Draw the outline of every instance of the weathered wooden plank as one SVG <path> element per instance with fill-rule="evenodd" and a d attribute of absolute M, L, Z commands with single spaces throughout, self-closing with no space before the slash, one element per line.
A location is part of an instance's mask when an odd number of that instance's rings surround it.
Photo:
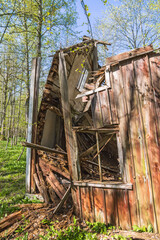
<path fill-rule="evenodd" d="M 47 190 L 47 187 L 45 182 L 43 178 L 42 172 L 40 171 L 39 166 L 40 165 L 36 164 L 37 173 L 40 181 L 41 187 L 43 191 L 43 195 L 42 195 L 44 199 L 45 203 L 49 204 L 47 203 L 49 203 L 49 198 Z"/>
<path fill-rule="evenodd" d="M 160 74 L 160 54 L 156 54 L 154 53 L 149 55 L 149 64 L 150 70 L 149 68 L 150 73 L 150 77 L 153 90 L 155 105 L 156 117 L 158 125 L 157 126 L 157 132 L 158 136 L 157 136 L 159 143 L 160 141 L 160 96 L 159 98 L 160 92 L 160 80 L 159 82 Z"/>
<path fill-rule="evenodd" d="M 135 82 L 137 86 L 136 91 L 136 103 L 138 104 L 138 108 L 137 111 L 135 111 L 134 115 L 138 114 L 137 119 L 134 119 L 134 124 L 132 121 L 132 130 L 131 128 L 132 133 L 135 132 L 133 136 L 134 145 L 133 146 L 133 152 L 135 159 L 135 166 L 137 182 L 137 193 L 140 206 L 140 215 L 141 225 L 145 225 L 146 226 L 151 223 L 154 226 L 155 230 L 157 229 L 155 215 L 154 206 L 153 191 L 151 179 L 149 162 L 145 134 L 144 123 L 144 119 L 147 112 L 146 109 L 147 106 L 145 106 L 143 101 L 142 96 L 146 96 L 144 94 L 144 89 L 147 87 L 143 84 L 146 84 L 146 80 L 145 71 L 146 71 L 145 64 L 145 58 L 141 58 L 134 61 L 134 62 L 133 68 L 134 66 Z"/>
<path fill-rule="evenodd" d="M 100 181 L 102 182 L 103 178 L 102 173 L 101 163 L 100 152 L 99 154 L 100 150 L 99 143 L 99 139 L 98 132 L 96 132 L 96 137 L 97 151 L 98 160 L 99 172 Z"/>
<path fill-rule="evenodd" d="M 39 87 L 40 69 L 41 63 L 41 59 L 42 58 L 38 57 L 36 59 L 36 65 L 34 78 L 34 88 L 33 105 L 33 117 L 32 134 L 32 142 L 36 143 L 37 139 L 37 123 L 38 109 L 38 105 Z M 35 165 L 37 161 L 37 151 L 34 149 L 32 149 L 31 154 L 31 192 L 34 193 L 36 189 L 36 188 L 33 175 L 36 171 L 36 169 Z"/>
<path fill-rule="evenodd" d="M 94 198 L 93 187 L 88 188 L 90 189 L 90 195 L 92 210 L 92 211 L 91 215 L 92 213 L 91 221 L 92 219 L 94 223 L 95 221 L 95 211 Z"/>
<path fill-rule="evenodd" d="M 37 187 L 45 202 L 46 203 L 48 204 L 49 203 L 49 199 L 47 193 L 47 191 L 44 185 L 41 185 L 41 184 L 38 178 L 37 173 L 34 173 L 33 176 Z"/>
<path fill-rule="evenodd" d="M 121 66 L 116 65 L 118 66 L 112 67 L 112 84 L 114 91 L 114 95 L 116 107 L 118 115 L 119 123 L 119 140 L 121 143 L 122 153 L 124 153 L 120 156 L 119 154 L 120 166 L 121 174 L 124 181 L 125 183 L 126 181 L 126 177 L 125 168 L 127 147 L 128 137 L 129 126 L 128 125 L 127 115 L 126 100 L 124 96 L 125 93 L 124 88 L 123 77 L 121 67 Z"/>
<path fill-rule="evenodd" d="M 105 199 L 106 205 L 107 219 L 107 223 L 113 225 L 113 226 L 117 226 L 118 219 L 117 206 L 116 191 L 116 190 L 107 189 L 106 191 L 105 189 Z"/>
<path fill-rule="evenodd" d="M 34 58 L 32 62 L 31 82 L 30 86 L 30 90 L 29 109 L 28 130 L 27 133 L 27 141 L 30 142 L 36 142 L 36 130 L 37 128 L 35 123 L 37 122 L 38 101 L 39 78 L 40 72 L 40 63 L 41 59 L 39 58 Z M 30 151 L 32 150 L 28 148 L 27 147 L 26 164 L 26 192 L 30 193 L 31 191 L 34 192 L 35 188 L 34 182 L 33 179 L 33 173 L 35 172 L 35 168 L 36 154 L 35 150 Z"/>
<path fill-rule="evenodd" d="M 64 56 L 62 52 L 60 52 L 59 57 L 59 77 L 60 85 L 61 99 L 63 112 L 64 122 L 65 133 L 66 141 L 66 145 L 68 157 L 68 163 L 70 172 L 74 180 L 77 180 L 78 178 L 77 166 L 78 156 L 76 149 L 78 149 L 77 147 L 77 143 L 76 143 L 72 133 L 72 120 L 70 106 L 69 101 L 68 88 L 67 77 L 65 61 Z"/>
<path fill-rule="evenodd" d="M 82 205 L 81 198 L 80 187 L 74 187 L 71 192 L 72 192 L 72 198 L 75 209 L 75 214 L 80 217 L 81 221 L 82 219 Z"/>
<path fill-rule="evenodd" d="M 101 106 L 98 92 L 97 94 L 95 94 L 92 100 L 91 105 L 92 114 L 93 124 L 94 127 L 97 128 L 103 127 L 102 114 Z"/>
<path fill-rule="evenodd" d="M 135 176 L 135 165 L 133 155 L 132 143 L 131 138 L 131 134 L 130 130 L 132 126 L 130 122 L 131 116 L 131 110 L 132 110 L 134 106 L 133 101 L 134 103 L 134 94 L 135 88 L 134 81 L 133 66 L 131 60 L 127 61 L 122 65 L 121 66 L 121 75 L 122 73 L 121 81 L 123 81 L 123 93 L 124 101 L 126 105 L 126 122 L 128 138 L 126 143 L 125 166 L 126 180 L 127 182 L 131 182 L 133 185 L 133 191 L 128 191 L 129 203 L 130 214 L 132 226 L 135 225 L 140 225 L 140 218 L 138 202 L 137 196 L 137 192 Z"/>
<path fill-rule="evenodd" d="M 14 223 L 22 218 L 22 211 L 18 211 L 18 212 L 13 213 L 6 217 L 1 220 L 0 221 L 0 232 L 6 228 L 10 226 Z"/>
<path fill-rule="evenodd" d="M 158 229 L 158 224 L 156 210 L 156 203 L 160 204 L 154 196 L 154 192 L 155 193 L 160 191 L 160 186 L 158 182 L 160 181 L 160 176 L 157 180 L 159 173 L 157 177 L 157 171 L 155 171 L 155 167 L 160 164 L 160 149 L 159 142 L 157 142 L 157 121 L 154 97 L 152 86 L 152 81 L 150 73 L 150 71 L 148 63 L 148 58 L 147 56 L 142 59 L 137 60 L 139 68 L 137 70 L 137 83 L 140 94 L 139 93 L 141 112 L 141 117 L 143 132 L 145 150 L 147 162 L 146 166 L 150 180 L 151 191 L 150 195 L 152 196 L 152 200 L 154 215 L 154 225 L 156 232 Z M 142 70 L 143 72 L 143 77 L 142 74 Z M 141 83 L 140 81 L 141 78 Z"/>
<path fill-rule="evenodd" d="M 117 183 L 113 182 L 115 183 L 111 183 L 101 182 L 103 183 L 93 181 L 89 182 L 79 181 L 75 181 L 74 184 L 75 186 L 88 187 L 104 188 L 105 189 L 117 189 L 132 190 L 133 188 L 132 184 L 130 183 L 125 183 L 127 184 L 118 182 Z"/>
<path fill-rule="evenodd" d="M 56 186 L 50 177 L 51 176 L 46 176 L 46 179 L 47 181 L 53 189 L 59 198 L 62 199 L 63 195 Z"/>
<path fill-rule="evenodd" d="M 150 164 L 152 180 L 155 205 L 156 215 L 157 219 L 158 231 L 160 231 L 160 200 L 159 202 L 160 182 L 160 126 L 160 100 L 159 96 L 160 92 L 160 85 L 159 81 L 160 73 L 160 68 L 157 66 L 160 66 L 160 57 L 157 53 L 157 55 L 153 56 L 150 57 L 148 63 L 149 73 L 151 88 L 151 93 L 152 97 L 149 106 L 150 106 L 149 111 L 150 120 L 146 130 L 149 135 L 147 138 L 148 150 Z"/>
<path fill-rule="evenodd" d="M 102 222 L 106 223 L 104 222 L 106 222 L 106 217 L 105 210 L 106 210 L 104 198 L 104 191 L 102 189 L 94 188 L 93 189 L 94 204 L 95 212 L 95 221 Z"/>
<path fill-rule="evenodd" d="M 110 107 L 111 117 L 112 124 L 118 124 L 119 122 L 118 116 L 117 113 L 116 102 L 115 102 L 117 98 L 116 99 L 115 93 L 116 95 L 115 89 L 113 87 L 113 75 L 112 71 L 109 72 L 110 80 L 111 88 L 107 90 L 108 92 L 108 99 Z"/>
<path fill-rule="evenodd" d="M 60 210 L 64 203 L 67 199 L 68 198 L 71 191 L 71 186 L 69 186 L 63 197 L 60 202 L 57 206 L 53 212 L 53 214 L 55 214 Z"/>
<path fill-rule="evenodd" d="M 108 88 L 106 86 L 103 86 L 99 87 L 93 90 L 83 92 L 83 93 L 77 95 L 76 98 L 76 99 L 80 98 L 84 96 L 88 96 L 93 94 L 99 92 L 106 90 Z"/>
<path fill-rule="evenodd" d="M 96 95 L 92 98 L 91 105 L 92 116 L 93 122 L 93 126 L 97 128 L 103 126 L 102 115 L 101 105 L 99 97 L 99 93 L 97 91 L 97 93 L 93 95 Z M 98 62 L 97 51 L 97 47 L 94 47 L 93 50 L 93 64 L 92 68 L 94 72 L 95 71 L 98 69 Z"/>
<path fill-rule="evenodd" d="M 44 175 L 46 176 L 48 175 L 50 170 L 51 170 L 67 179 L 70 180 L 70 174 L 65 172 L 64 172 L 58 168 L 54 166 L 48 162 L 41 159 L 39 159 L 39 164 L 42 170 Z"/>
<path fill-rule="evenodd" d="M 116 202 L 117 200 L 118 214 L 119 225 L 122 229 L 126 229 L 128 230 L 132 228 L 131 217 L 130 212 L 130 208 L 129 203 L 128 194 L 127 190 L 117 190 L 117 197 Z"/>
<path fill-rule="evenodd" d="M 109 125 L 106 124 L 104 128 L 95 128 L 91 126 L 74 126 L 73 129 L 78 131 L 87 130 L 87 129 L 91 131 L 95 131 L 106 130 L 106 131 L 110 129 L 120 130 L 119 129 L 119 124 L 107 124 Z"/>
<path fill-rule="evenodd" d="M 30 148 L 34 148 L 35 149 L 44 151 L 49 152 L 60 154 L 65 155 L 67 155 L 67 153 L 63 151 L 59 151 L 55 149 L 50 148 L 40 145 L 32 143 L 26 142 L 22 142 L 22 146 L 24 146 Z"/>
<path fill-rule="evenodd" d="M 113 123 L 111 121 L 111 115 L 109 103 L 108 96 L 108 91 L 106 90 L 107 91 L 99 92 L 99 95 L 101 104 L 102 114 L 103 124 L 104 126 L 108 124 L 109 124 Z"/>
<path fill-rule="evenodd" d="M 117 62 L 117 63 L 121 61 L 127 60 L 133 58 L 137 56 L 139 56 L 146 53 L 151 52 L 153 51 L 153 47 L 151 46 L 147 46 L 143 48 L 138 48 L 131 51 L 122 53 L 108 58 L 106 60 L 106 65 L 107 65 Z"/>
<path fill-rule="evenodd" d="M 63 185 L 59 182 L 54 174 L 50 171 L 49 176 L 50 180 L 51 180 L 62 195 L 62 197 L 65 193 L 65 189 Z"/>
<path fill-rule="evenodd" d="M 87 189 L 86 189 L 82 187 L 80 189 L 81 194 L 81 198 L 82 212 L 83 220 L 85 220 L 90 221 L 92 217 L 92 209 L 90 195 L 88 187 Z"/>

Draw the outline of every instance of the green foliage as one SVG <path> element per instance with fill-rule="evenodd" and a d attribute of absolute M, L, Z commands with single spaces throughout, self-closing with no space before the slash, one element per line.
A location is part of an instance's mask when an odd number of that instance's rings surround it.
<path fill-rule="evenodd" d="M 14 240 L 28 240 L 28 233 L 29 232 L 25 233 L 26 234 L 22 237 L 18 237 Z"/>
<path fill-rule="evenodd" d="M 104 223 L 96 222 L 94 223 L 86 222 L 88 228 L 83 229 L 79 226 L 75 217 L 73 217 L 73 226 L 71 226 L 66 229 L 60 230 L 62 229 L 55 229 L 54 225 L 50 226 L 51 227 L 47 230 L 48 232 L 46 236 L 40 236 L 40 239 L 48 240 L 53 238 L 54 239 L 61 240 L 65 239 L 70 240 L 89 240 L 94 239 L 92 240 L 97 240 L 97 234 L 102 234 L 109 235 L 110 233 L 110 231 L 107 232 L 107 230 L 111 230 L 115 229 L 115 227 L 111 225 L 107 225 L 107 227 Z M 44 224 L 52 224 L 46 219 L 45 219 L 41 222 Z"/>
<path fill-rule="evenodd" d="M 81 229 L 78 225 L 77 227 L 75 223 L 74 226 L 71 226 L 69 227 L 65 230 L 57 230 L 53 227 L 55 226 L 50 226 L 50 230 L 49 228 L 48 233 L 46 236 L 39 236 L 41 240 L 42 239 L 46 240 L 50 239 L 65 240 L 63 239 L 72 240 L 97 240 L 96 233 L 91 233 Z"/>
<path fill-rule="evenodd" d="M 101 0 L 104 4 L 105 5 L 106 5 L 108 0 Z"/>
<path fill-rule="evenodd" d="M 129 236 L 127 237 L 123 237 L 125 236 L 114 234 L 116 235 L 112 236 L 113 239 L 118 240 L 131 240 L 133 239 Z"/>
<path fill-rule="evenodd" d="M 105 223 L 97 222 L 92 223 L 88 222 L 86 222 L 88 226 L 91 230 L 92 231 L 97 233 L 106 234 L 107 232 L 107 230 L 114 230 L 115 228 L 116 227 L 109 224 L 107 226 Z"/>
<path fill-rule="evenodd" d="M 32 200 L 27 199 L 29 198 L 24 198 L 25 196 L 25 180 L 26 154 L 25 150 L 19 161 L 17 161 L 18 158 L 23 148 L 19 142 L 16 146 L 11 147 L 10 143 L 6 151 L 5 149 L 6 143 L 6 141 L 0 141 L 0 166 L 1 164 L 0 173 L 0 190 L 1 188 L 0 195 L 0 219 L 15 211 L 16 211 L 20 208 L 12 206 L 15 204 L 22 203 L 28 204 L 26 203 L 39 203 L 40 201 L 35 198 Z"/>
<path fill-rule="evenodd" d="M 147 232 L 153 233 L 153 227 L 150 223 L 147 228 Z"/>
<path fill-rule="evenodd" d="M 51 223 L 51 221 L 47 219 L 43 219 L 41 222 L 41 224 L 46 225 L 50 225 Z"/>
<path fill-rule="evenodd" d="M 7 204 L 9 203 L 4 202 L 6 203 L 1 203 L 0 201 L 0 219 L 5 216 L 7 216 L 7 215 L 12 213 L 20 209 L 17 207 L 15 207 L 11 205 L 11 206 Z"/>
<path fill-rule="evenodd" d="M 147 228 L 145 226 L 141 227 L 139 227 L 136 225 L 135 225 L 131 228 L 133 228 L 133 231 L 138 232 L 153 232 L 153 227 L 150 223 Z"/>
<path fill-rule="evenodd" d="M 18 158 L 23 148 L 19 142 L 17 146 L 11 147 L 10 143 L 7 150 L 5 150 L 6 142 L 7 141 L 0 141 L 0 150 L 1 148 L 0 155 L 0 166 L 1 164 L 0 173 L 0 190 L 1 188 L 0 195 L 0 202 L 1 206 L 3 203 L 3 207 L 1 209 L 1 214 L 2 214 L 3 211 L 7 210 L 7 204 L 14 204 L 24 198 L 25 190 L 25 171 L 26 161 L 25 150 L 19 161 L 17 161 Z M 13 210 L 9 210 L 9 206 L 8 208 L 8 212 L 12 211 Z M 0 215 L 1 218 L 3 216 L 2 215 Z"/>
<path fill-rule="evenodd" d="M 107 3 L 106 8 L 105 14 L 97 20 L 96 34 L 99 38 L 109 42 L 112 44 L 108 54 L 108 55 L 112 55 L 117 54 L 121 52 L 136 48 L 142 47 L 153 43 L 155 47 L 159 45 L 160 41 L 158 30 L 158 26 L 160 26 L 160 20 L 159 16 L 160 12 L 156 5 L 157 4 L 150 4 L 151 0 L 120 0 L 118 7 L 113 4 Z M 159 0 L 151 2 L 158 2 Z M 106 58 L 106 51 L 104 53 Z"/>

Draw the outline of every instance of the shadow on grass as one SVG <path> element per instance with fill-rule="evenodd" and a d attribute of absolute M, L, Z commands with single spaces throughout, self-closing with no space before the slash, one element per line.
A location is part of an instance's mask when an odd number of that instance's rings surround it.
<path fill-rule="evenodd" d="M 0 141 L 0 218 L 4 217 L 3 216 L 16 210 L 12 205 L 17 203 L 24 198 L 25 192 L 25 174 L 26 158 L 26 154 L 25 150 L 19 161 L 17 161 L 18 158 L 23 148 L 19 142 L 16 146 L 11 147 L 10 144 L 7 149 L 5 151 L 6 141 Z"/>

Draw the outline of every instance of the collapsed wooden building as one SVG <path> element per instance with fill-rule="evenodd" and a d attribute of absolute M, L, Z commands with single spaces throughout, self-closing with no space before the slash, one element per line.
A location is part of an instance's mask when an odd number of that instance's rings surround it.
<path fill-rule="evenodd" d="M 138 49 L 107 58 L 105 66 L 99 68 L 97 57 L 97 47 L 98 41 L 92 40 L 86 40 L 79 44 L 56 52 L 54 56 L 45 87 L 38 115 L 37 127 L 32 138 L 33 145 L 25 142 L 25 146 L 32 147 L 32 156 L 30 160 L 29 191 L 33 193 L 37 191 L 37 187 L 47 202 L 59 202 L 63 197 L 70 183 L 72 196 L 76 214 L 85 220 L 106 222 L 129 230 L 133 225 L 144 226 L 151 224 L 156 232 L 160 232 L 160 203 L 159 199 L 160 185 L 160 88 L 160 54 L 155 52 L 151 46 Z"/>

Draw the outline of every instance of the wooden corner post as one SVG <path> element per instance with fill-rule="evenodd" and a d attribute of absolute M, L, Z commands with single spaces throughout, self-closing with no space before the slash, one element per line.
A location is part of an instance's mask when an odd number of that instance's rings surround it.
<path fill-rule="evenodd" d="M 66 144 L 68 159 L 69 169 L 73 180 L 77 180 L 79 179 L 78 168 L 78 151 L 77 142 L 74 136 L 74 134 L 72 128 L 72 121 L 70 105 L 69 100 L 69 92 L 67 79 L 67 75 L 66 64 L 63 52 L 61 51 L 59 54 L 59 79 L 60 85 L 61 99 L 63 114 L 64 120 L 65 136 L 66 140 Z"/>
<path fill-rule="evenodd" d="M 38 104 L 39 82 L 40 72 L 40 66 L 41 58 L 39 57 L 37 58 L 33 58 L 32 63 L 31 77 L 30 88 L 29 108 L 28 128 L 27 135 L 27 142 L 32 143 L 36 143 L 36 131 L 37 127 L 36 122 L 37 124 Z M 33 180 L 33 175 L 35 171 L 36 151 L 37 150 L 32 150 L 29 148 L 27 148 L 26 157 L 26 193 L 29 193 L 34 192 L 35 188 L 34 179 Z"/>

